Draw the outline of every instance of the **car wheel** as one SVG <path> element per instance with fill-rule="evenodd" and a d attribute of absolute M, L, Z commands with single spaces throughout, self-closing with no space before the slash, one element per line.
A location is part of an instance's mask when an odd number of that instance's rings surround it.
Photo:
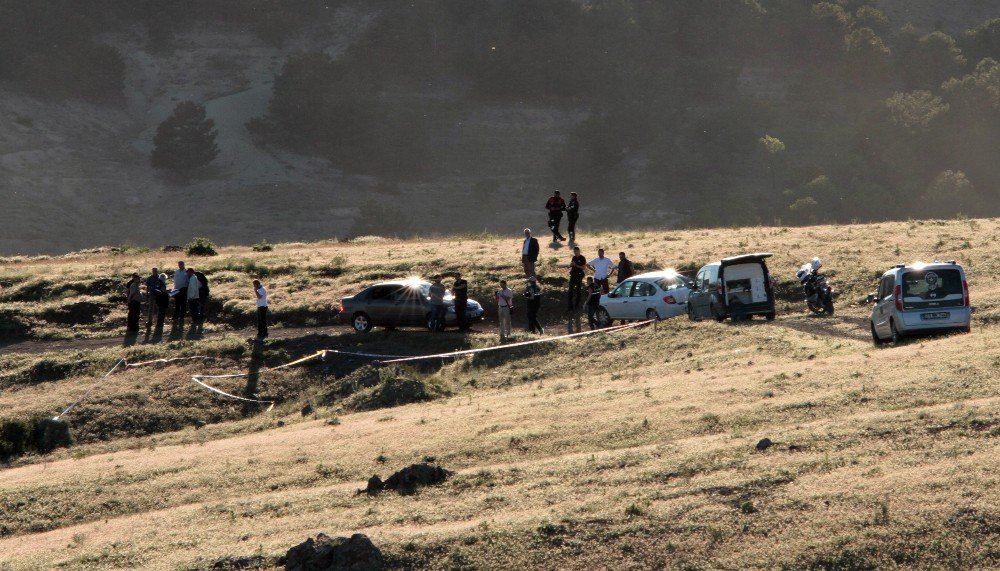
<path fill-rule="evenodd" d="M 660 319 L 656 310 L 652 308 L 648 308 L 646 312 L 646 320 L 651 321 L 657 321 Z"/>
<path fill-rule="evenodd" d="M 771 321 L 775 320 L 776 316 L 776 312 L 772 312 L 765 314 L 765 318 L 767 321 Z"/>
<path fill-rule="evenodd" d="M 352 317 L 352 328 L 358 333 L 369 333 L 372 329 L 373 325 L 368 315 L 363 312 L 357 312 Z"/>
<path fill-rule="evenodd" d="M 893 320 L 890 320 L 891 341 L 894 345 L 898 345 L 902 343 L 903 339 L 903 335 L 898 331 Z"/>
<path fill-rule="evenodd" d="M 824 311 L 827 315 L 832 316 L 834 315 L 834 305 L 832 301 L 833 300 L 829 300 L 824 303 Z"/>
<path fill-rule="evenodd" d="M 425 320 L 426 326 L 429 331 L 435 331 L 432 321 L 432 313 L 427 313 Z M 436 331 L 441 332 L 439 331 L 444 331 L 445 327 L 444 328 L 444 323 L 440 323 Z"/>
<path fill-rule="evenodd" d="M 710 311 L 712 315 L 717 322 L 724 322 L 726 317 L 724 313 L 720 313 L 716 305 L 713 302 L 710 306 Z"/>
<path fill-rule="evenodd" d="M 612 319 L 609 313 L 604 307 L 600 307 L 597 312 L 596 318 L 598 323 L 598 326 L 602 328 L 610 327 L 612 324 Z"/>
<path fill-rule="evenodd" d="M 870 329 L 873 342 L 874 346 L 881 346 L 885 344 L 885 341 L 880 338 L 877 333 L 873 322 L 870 322 Z"/>

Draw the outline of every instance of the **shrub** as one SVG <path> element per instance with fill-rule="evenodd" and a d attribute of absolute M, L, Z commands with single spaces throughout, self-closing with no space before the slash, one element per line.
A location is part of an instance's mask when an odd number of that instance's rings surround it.
<path fill-rule="evenodd" d="M 196 237 L 186 245 L 186 251 L 189 256 L 214 256 L 218 254 L 215 244 L 207 238 L 201 237 Z"/>
<path fill-rule="evenodd" d="M 29 452 L 33 452 L 42 454 L 51 452 L 57 448 L 71 446 L 72 440 L 69 424 L 63 421 L 52 418 L 37 418 L 35 419 L 14 419 L 0 422 L 0 460 L 6 461 Z"/>
<path fill-rule="evenodd" d="M 155 168 L 185 171 L 204 166 L 211 162 L 218 156 L 219 152 L 216 142 L 217 133 L 214 121 L 206 116 L 206 108 L 191 101 L 183 101 L 178 104 L 171 115 L 159 125 L 153 141 L 154 145 L 150 158 L 151 165 Z"/>
<path fill-rule="evenodd" d="M 252 250 L 256 252 L 268 252 L 273 251 L 274 248 L 272 244 L 268 243 L 267 240 L 262 240 L 261 242 L 252 246 Z"/>

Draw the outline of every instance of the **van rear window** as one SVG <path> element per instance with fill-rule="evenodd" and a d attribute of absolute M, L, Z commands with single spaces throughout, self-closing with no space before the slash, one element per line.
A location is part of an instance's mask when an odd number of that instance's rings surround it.
<path fill-rule="evenodd" d="M 912 270 L 903 274 L 902 285 L 904 301 L 919 301 L 947 299 L 952 296 L 964 297 L 964 293 L 961 272 L 956 269 L 933 269 L 929 270 Z"/>

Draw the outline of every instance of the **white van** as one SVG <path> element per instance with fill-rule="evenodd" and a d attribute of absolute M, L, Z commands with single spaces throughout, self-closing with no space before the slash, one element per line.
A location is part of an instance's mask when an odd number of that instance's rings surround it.
<path fill-rule="evenodd" d="M 737 320 L 748 319 L 755 315 L 762 315 L 768 320 L 775 319 L 775 305 L 770 275 L 765 260 L 774 254 L 768 253 L 755 253 L 730 257 L 703 267 L 698 273 L 695 280 L 696 290 L 692 291 L 688 298 L 688 315 L 691 320 L 713 318 L 722 322 L 727 316 Z"/>
<path fill-rule="evenodd" d="M 954 331 L 968 332 L 971 328 L 971 308 L 968 283 L 963 267 L 954 261 L 926 264 L 920 263 L 911 265 L 899 264 L 883 274 L 874 298 L 875 303 L 870 319 L 870 325 L 873 342 L 877 345 L 890 341 L 896 343 L 906 336 L 927 333 Z"/>

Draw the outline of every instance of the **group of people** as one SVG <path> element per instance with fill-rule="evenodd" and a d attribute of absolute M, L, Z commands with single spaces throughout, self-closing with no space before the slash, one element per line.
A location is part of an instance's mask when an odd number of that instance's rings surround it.
<path fill-rule="evenodd" d="M 175 301 L 172 318 L 173 324 L 182 325 L 189 312 L 193 325 L 198 331 L 203 329 L 210 291 L 208 278 L 201 272 L 186 266 L 184 261 L 179 261 L 172 277 L 173 288 L 168 288 L 168 275 L 154 266 L 144 282 L 138 273 L 134 273 L 127 285 L 127 331 L 134 334 L 140 330 L 140 321 L 144 300 L 146 304 L 146 331 L 152 330 L 155 316 L 157 332 L 163 330 L 171 298 Z M 258 279 L 253 281 L 257 310 L 258 337 L 267 338 L 267 291 Z"/>

